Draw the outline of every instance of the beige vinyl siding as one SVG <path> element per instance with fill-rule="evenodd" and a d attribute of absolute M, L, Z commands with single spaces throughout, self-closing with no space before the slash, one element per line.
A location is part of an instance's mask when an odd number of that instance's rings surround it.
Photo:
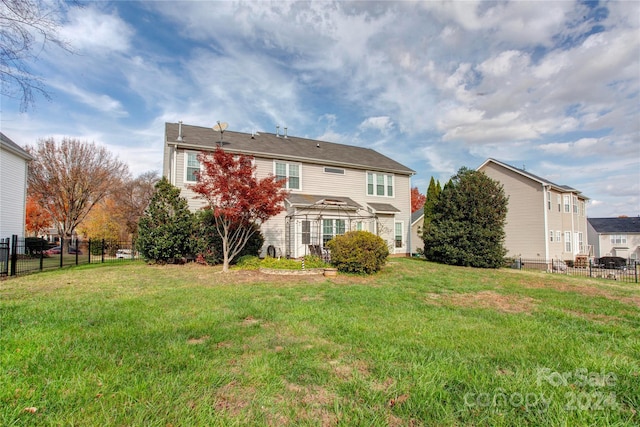
<path fill-rule="evenodd" d="M 489 177 L 500 182 L 503 186 L 505 193 L 509 196 L 508 209 L 505 227 L 505 245 L 508 256 L 520 256 L 524 258 L 546 258 L 546 240 L 548 240 L 548 232 L 545 228 L 544 219 L 544 210 L 548 208 L 545 199 L 545 194 L 541 184 L 533 181 L 515 172 L 490 162 L 482 170 Z"/>
<path fill-rule="evenodd" d="M 294 193 L 348 197 L 361 205 L 363 209 L 367 210 L 367 203 L 386 203 L 392 205 L 401 211 L 391 215 L 379 215 L 382 219 L 384 233 L 380 236 L 387 241 L 392 254 L 404 254 L 408 252 L 411 228 L 410 223 L 410 176 L 395 174 L 393 180 L 393 197 L 366 196 L 366 170 L 361 170 L 341 167 L 345 174 L 327 173 L 323 170 L 327 165 L 283 161 L 287 163 L 296 163 L 300 165 L 300 178 L 301 188 L 297 190 L 289 190 Z M 185 150 L 180 149 L 175 152 L 175 159 L 165 161 L 164 175 L 170 178 L 175 186 L 181 189 L 181 196 L 187 199 L 190 210 L 194 211 L 207 206 L 204 201 L 196 198 L 196 194 L 186 186 L 190 184 L 185 182 Z M 265 239 L 264 256 L 268 245 L 272 245 L 284 251 L 285 245 L 285 218 L 288 213 L 284 212 L 264 223 L 262 230 Z M 254 158 L 257 178 L 261 179 L 274 174 L 274 159 Z M 394 221 L 399 221 L 403 222 L 404 248 L 395 248 Z M 169 149 L 166 157 L 172 157 Z M 172 176 L 172 169 L 175 165 L 175 170 Z"/>
<path fill-rule="evenodd" d="M 394 175 L 394 197 L 366 196 L 366 170 L 343 168 L 345 173 L 341 174 L 326 173 L 324 169 L 327 165 L 303 163 L 301 167 L 301 190 L 291 190 L 296 193 L 318 195 L 337 195 L 350 198 L 361 205 L 363 209 L 367 209 L 367 202 L 376 203 L 389 203 L 401 211 L 390 217 L 387 215 L 385 219 L 380 221 L 385 225 L 381 229 L 385 232 L 380 235 L 389 245 L 392 254 L 404 254 L 408 252 L 408 246 L 410 230 L 410 177 L 405 175 Z M 257 176 L 261 178 L 273 173 L 273 160 L 256 158 Z M 395 249 L 394 221 L 403 221 L 404 247 Z M 269 229 L 275 227 L 280 229 L 284 228 L 284 218 L 274 217 L 262 228 Z"/>

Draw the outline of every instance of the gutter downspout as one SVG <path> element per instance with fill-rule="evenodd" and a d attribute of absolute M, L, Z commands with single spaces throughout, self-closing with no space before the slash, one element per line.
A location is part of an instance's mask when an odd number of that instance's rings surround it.
<path fill-rule="evenodd" d="M 548 207 L 551 202 L 550 197 L 549 186 L 542 183 L 543 193 L 543 201 L 545 201 L 543 208 L 544 216 L 544 231 L 545 253 L 545 260 L 549 260 L 549 246 L 548 211 Z"/>

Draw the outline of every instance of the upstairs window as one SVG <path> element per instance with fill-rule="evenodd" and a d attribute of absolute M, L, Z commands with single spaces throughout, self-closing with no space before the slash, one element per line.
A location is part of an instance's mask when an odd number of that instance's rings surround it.
<path fill-rule="evenodd" d="M 569 195 L 564 195 L 564 212 L 566 213 L 570 213 L 571 209 L 570 208 L 570 200 L 571 200 Z"/>
<path fill-rule="evenodd" d="M 548 211 L 549 209 L 550 211 L 552 207 L 552 203 L 551 198 L 552 195 L 550 191 L 548 191 L 547 194 Z"/>
<path fill-rule="evenodd" d="M 185 181 L 190 182 L 196 182 L 197 178 L 196 173 L 200 171 L 200 165 L 198 159 L 197 160 L 198 153 L 192 152 L 186 152 L 185 163 L 186 163 L 185 168 Z"/>
<path fill-rule="evenodd" d="M 324 173 L 338 174 L 343 175 L 345 174 L 345 170 L 344 169 L 328 167 L 324 167 Z"/>
<path fill-rule="evenodd" d="M 573 212 L 574 214 L 578 214 L 578 198 L 575 196 L 573 196 Z"/>
<path fill-rule="evenodd" d="M 613 244 L 626 244 L 627 242 L 627 236 L 625 235 L 611 235 L 610 239 L 610 243 Z"/>
<path fill-rule="evenodd" d="M 299 164 L 295 164 L 282 162 L 275 162 L 274 167 L 277 180 L 283 180 L 283 187 L 288 189 L 299 190 L 301 189 L 300 182 L 300 170 L 301 168 Z"/>
<path fill-rule="evenodd" d="M 380 196 L 393 197 L 394 193 L 393 186 L 393 175 L 389 174 L 385 174 L 372 172 L 367 172 L 367 195 L 376 196 Z"/>

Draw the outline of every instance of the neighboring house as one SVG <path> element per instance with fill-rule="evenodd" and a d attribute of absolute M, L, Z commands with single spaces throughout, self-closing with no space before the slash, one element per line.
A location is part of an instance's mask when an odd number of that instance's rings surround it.
<path fill-rule="evenodd" d="M 29 161 L 33 160 L 32 156 L 2 133 L 0 133 L 0 238 L 6 238 L 16 235 L 24 238 L 26 210 L 27 180 L 28 166 Z"/>
<path fill-rule="evenodd" d="M 616 256 L 633 260 L 640 260 L 640 217 L 619 217 L 617 218 L 588 218 L 588 241 L 594 250 L 594 256 L 598 258 L 606 256 Z"/>
<path fill-rule="evenodd" d="M 181 195 L 186 198 L 192 211 L 205 207 L 205 202 L 187 187 L 195 182 L 195 172 L 201 170 L 197 157 L 200 151 L 210 152 L 220 145 L 226 152 L 253 156 L 258 179 L 273 175 L 287 179 L 285 186 L 291 193 L 285 203 L 285 211 L 267 221 L 261 230 L 265 240 L 262 255 L 270 251 L 274 254 L 296 258 L 309 254 L 320 254 L 328 240 L 349 230 L 366 230 L 381 236 L 388 243 L 391 255 L 408 255 L 411 251 L 411 195 L 410 179 L 415 171 L 371 149 L 289 136 L 284 132 L 252 134 L 226 131 L 222 134 L 210 128 L 187 125 L 180 123 L 165 124 L 165 133 L 163 175 L 174 185 L 181 189 Z"/>
<path fill-rule="evenodd" d="M 588 199 L 579 191 L 566 185 L 559 185 L 526 171 L 493 159 L 488 159 L 477 169 L 503 185 L 504 191 L 509 198 L 505 229 L 505 244 L 507 255 L 513 257 L 555 259 L 574 262 L 578 255 L 591 255 L 587 239 L 587 228 L 586 207 Z"/>
<path fill-rule="evenodd" d="M 424 242 L 422 236 L 422 231 L 424 219 L 424 209 L 422 208 L 413 212 L 411 216 L 411 248 L 412 246 L 411 254 L 420 254 L 424 253 Z"/>

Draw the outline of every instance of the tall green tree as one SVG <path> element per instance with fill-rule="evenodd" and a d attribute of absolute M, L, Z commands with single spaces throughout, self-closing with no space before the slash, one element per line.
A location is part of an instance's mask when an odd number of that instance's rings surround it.
<path fill-rule="evenodd" d="M 137 247 L 143 257 L 147 260 L 163 263 L 173 259 L 184 257 L 192 252 L 193 216 L 189 210 L 186 199 L 180 196 L 180 190 L 163 177 L 155 186 L 156 190 L 147 208 L 139 221 Z"/>
<path fill-rule="evenodd" d="M 501 266 L 506 252 L 503 244 L 505 235 L 504 228 L 506 218 L 508 201 L 501 184 L 482 173 L 463 167 L 444 187 L 434 207 L 433 216 L 429 229 L 425 236 L 425 254 L 427 259 L 445 264 L 486 268 L 497 268 Z"/>
<path fill-rule="evenodd" d="M 439 181 L 436 181 L 432 175 L 427 191 L 423 209 L 424 211 L 423 227 L 422 228 L 423 238 L 429 231 L 431 222 L 433 219 L 434 212 L 434 208 L 438 200 L 441 190 Z"/>

